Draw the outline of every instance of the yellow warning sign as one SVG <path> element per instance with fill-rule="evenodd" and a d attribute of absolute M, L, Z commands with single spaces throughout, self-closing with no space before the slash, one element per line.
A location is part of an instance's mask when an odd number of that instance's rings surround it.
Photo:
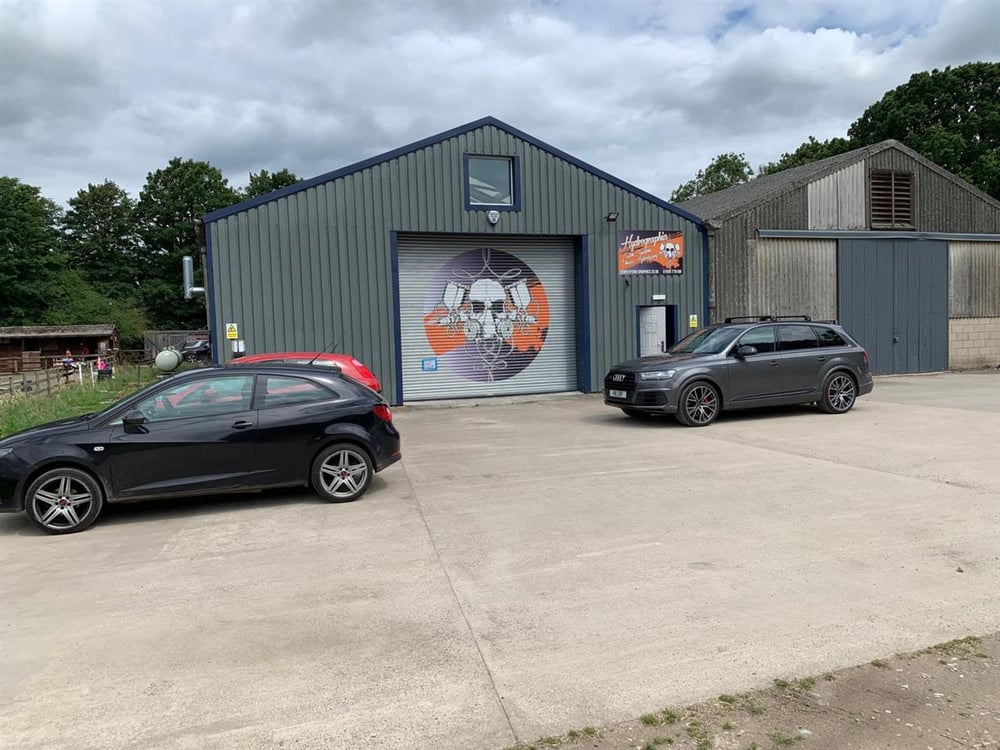
<path fill-rule="evenodd" d="M 236 323 L 226 323 L 226 340 L 236 340 L 239 338 L 238 331 L 238 327 Z"/>
<path fill-rule="evenodd" d="M 689 328 L 698 328 L 698 315 L 689 315 Z"/>

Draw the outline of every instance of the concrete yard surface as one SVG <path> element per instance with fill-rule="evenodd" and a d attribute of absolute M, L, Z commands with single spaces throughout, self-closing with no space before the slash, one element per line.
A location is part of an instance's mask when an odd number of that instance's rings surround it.
<path fill-rule="evenodd" d="M 705 429 L 682 428 L 671 420 L 632 420 L 591 394 L 397 408 L 405 460 L 378 476 L 366 497 L 347 505 L 326 504 L 304 491 L 151 502 L 110 508 L 90 531 L 64 537 L 41 536 L 22 515 L 0 516 L 0 745 L 5 748 L 498 748 L 588 725 L 611 726 L 657 709 L 770 686 L 777 676 L 818 674 L 1000 627 L 1000 374 L 975 373 L 878 379 L 875 392 L 842 417 L 802 407 L 732 415 Z"/>

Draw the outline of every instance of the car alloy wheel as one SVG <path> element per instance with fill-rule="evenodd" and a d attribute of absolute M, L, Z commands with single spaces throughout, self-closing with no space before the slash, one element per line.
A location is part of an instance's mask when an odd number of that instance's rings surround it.
<path fill-rule="evenodd" d="M 67 467 L 48 471 L 36 479 L 28 489 L 25 498 L 25 509 L 30 520 L 45 532 L 52 534 L 64 534 L 80 531 L 90 526 L 96 519 L 103 504 L 101 489 L 90 475 L 80 470 Z"/>
<path fill-rule="evenodd" d="M 358 498 L 366 491 L 372 480 L 373 468 L 370 458 L 364 450 L 352 444 L 340 443 L 329 447 L 321 452 L 314 463 L 312 482 L 316 491 L 326 499 L 335 502 L 347 502 Z"/>
<path fill-rule="evenodd" d="M 718 394 L 714 387 L 704 382 L 699 382 L 687 386 L 681 394 L 678 415 L 681 422 L 688 426 L 707 426 L 715 420 L 719 412 L 720 403 Z"/>
<path fill-rule="evenodd" d="M 832 375 L 828 380 L 824 388 L 824 396 L 821 402 L 822 409 L 830 413 L 845 413 L 853 407 L 856 399 L 857 390 L 853 379 L 845 373 L 839 372 Z"/>

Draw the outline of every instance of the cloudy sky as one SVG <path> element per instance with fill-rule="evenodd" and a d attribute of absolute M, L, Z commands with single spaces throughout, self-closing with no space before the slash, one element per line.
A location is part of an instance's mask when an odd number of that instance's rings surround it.
<path fill-rule="evenodd" d="M 288 168 L 305 179 L 490 114 L 663 198 L 721 152 L 744 152 L 754 167 L 798 146 L 809 134 L 821 139 L 842 135 L 866 107 L 919 71 L 974 61 L 1000 61 L 1000 0 L 502 0 L 52 0 L 0 0 L 0 172 L 41 187 L 45 195 L 62 203 L 88 183 L 112 179 L 137 197 L 148 173 L 175 156 L 209 160 L 237 186 L 245 185 L 250 170 Z"/>

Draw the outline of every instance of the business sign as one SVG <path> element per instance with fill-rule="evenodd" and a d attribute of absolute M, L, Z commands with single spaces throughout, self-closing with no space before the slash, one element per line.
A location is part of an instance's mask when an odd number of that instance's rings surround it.
<path fill-rule="evenodd" d="M 638 231 L 633 230 L 617 232 L 618 254 L 618 275 L 679 275 L 683 273 L 683 233 L 658 230 Z"/>

